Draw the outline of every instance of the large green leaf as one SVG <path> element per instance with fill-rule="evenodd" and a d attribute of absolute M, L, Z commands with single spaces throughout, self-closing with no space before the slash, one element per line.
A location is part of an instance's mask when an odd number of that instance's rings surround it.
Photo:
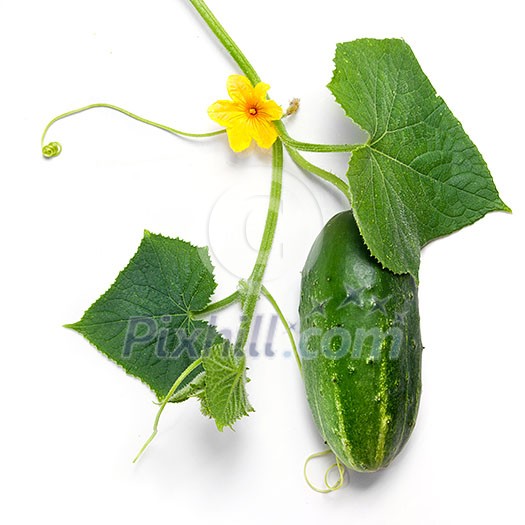
<path fill-rule="evenodd" d="M 138 250 L 127 266 L 118 276 L 112 287 L 90 307 L 79 322 L 68 326 L 82 334 L 99 350 L 124 369 L 128 374 L 138 377 L 152 389 L 159 399 L 163 399 L 179 375 L 212 344 L 224 342 L 222 338 L 213 327 L 201 320 L 194 320 L 191 313 L 206 307 L 216 286 L 207 249 L 195 247 L 184 241 L 146 232 Z M 200 366 L 185 380 L 185 385 L 204 370 Z"/>
<path fill-rule="evenodd" d="M 349 117 L 370 135 L 367 144 L 353 152 L 348 171 L 352 207 L 361 232 L 372 254 L 387 268 L 397 273 L 410 273 L 417 278 L 421 247 L 435 238 L 449 234 L 476 221 L 490 211 L 501 210 L 510 211 L 499 197 L 486 163 L 442 98 L 437 95 L 410 48 L 404 41 L 396 39 L 362 39 L 337 45 L 334 75 L 329 87 Z"/>

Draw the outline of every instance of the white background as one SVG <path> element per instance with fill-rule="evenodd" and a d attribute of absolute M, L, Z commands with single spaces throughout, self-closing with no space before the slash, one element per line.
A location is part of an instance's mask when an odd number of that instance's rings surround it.
<path fill-rule="evenodd" d="M 202 418 L 196 402 L 166 409 L 160 434 L 137 466 L 130 461 L 149 433 L 155 411 L 150 390 L 110 363 L 77 334 L 60 327 L 75 320 L 109 285 L 135 251 L 144 229 L 212 246 L 216 260 L 219 299 L 235 289 L 235 274 L 248 275 L 264 217 L 264 199 L 269 181 L 269 155 L 255 150 L 236 156 L 226 147 L 225 136 L 198 142 L 179 139 L 107 110 L 96 110 L 67 119 L 52 127 L 48 139 L 63 142 L 62 156 L 47 162 L 40 155 L 39 138 L 45 124 L 57 114 L 91 102 L 111 102 L 152 119 L 190 131 L 214 130 L 205 111 L 210 103 L 225 96 L 225 78 L 237 69 L 184 0 L 0 1 L 1 270 L 0 519 L 3 523 L 240 523 L 319 523 L 404 524 L 523 523 L 524 419 L 523 268 L 523 28 L 517 2 L 445 1 L 435 3 L 379 0 L 374 2 L 210 0 L 209 4 L 272 88 L 271 95 L 285 107 L 291 97 L 301 97 L 301 110 L 289 123 L 290 133 L 299 139 L 335 143 L 359 138 L 325 87 L 330 78 L 335 43 L 362 37 L 403 37 L 411 45 L 425 72 L 483 153 L 503 198 L 515 214 L 493 213 L 471 227 L 426 247 L 422 256 L 420 302 L 424 343 L 423 392 L 418 424 L 406 449 L 387 470 L 376 474 L 349 473 L 344 489 L 327 496 L 312 492 L 301 477 L 304 458 L 324 447 L 310 419 L 302 384 L 280 327 L 274 344 L 275 358 L 250 358 L 250 398 L 257 411 L 237 424 L 236 431 L 217 432 L 212 421 Z M 297 322 L 300 270 L 312 241 L 325 221 L 346 206 L 334 191 L 287 163 L 281 221 L 267 282 L 291 322 Z M 316 162 L 344 174 L 345 155 L 312 157 Z M 235 309 L 218 319 L 221 327 L 234 327 L 238 314 Z M 319 481 L 327 463 L 312 464 L 311 477 Z M 261 302 L 264 335 L 271 311 Z"/>

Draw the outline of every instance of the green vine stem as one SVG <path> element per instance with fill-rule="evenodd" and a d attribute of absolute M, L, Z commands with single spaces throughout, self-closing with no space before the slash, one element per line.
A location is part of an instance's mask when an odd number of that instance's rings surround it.
<path fill-rule="evenodd" d="M 202 358 L 198 358 L 184 370 L 174 383 L 168 393 L 164 398 L 161 403 L 154 422 L 153 431 L 149 438 L 146 441 L 132 462 L 136 463 L 143 453 L 156 436 L 158 432 L 158 425 L 162 414 L 169 401 L 185 379 L 187 378 L 192 371 L 202 364 Z"/>
<path fill-rule="evenodd" d="M 347 184 L 334 174 L 313 164 L 306 159 L 296 150 L 290 147 L 286 147 L 286 149 L 291 158 L 298 166 L 306 171 L 319 177 L 334 186 L 344 194 L 346 198 L 350 201 L 350 194 L 349 187 Z"/>
<path fill-rule="evenodd" d="M 57 142 L 52 142 L 44 146 L 46 135 L 50 127 L 56 122 L 67 117 L 95 108 L 105 108 L 114 110 L 138 121 L 176 135 L 193 138 L 201 138 L 210 137 L 225 133 L 224 129 L 203 133 L 192 133 L 179 130 L 150 120 L 139 116 L 129 111 L 114 105 L 105 103 L 94 103 L 62 114 L 54 118 L 48 123 L 43 132 L 41 139 L 42 154 L 47 158 L 55 157 L 59 155 L 62 150 L 61 144 Z"/>
<path fill-rule="evenodd" d="M 188 0 L 211 30 L 219 41 L 224 47 L 235 61 L 241 70 L 254 86 L 261 81 L 259 76 L 250 62 L 241 50 L 227 32 L 203 0 Z"/>
<path fill-rule="evenodd" d="M 202 316 L 224 309 L 240 300 L 240 295 L 239 291 L 235 291 L 235 292 L 223 299 L 209 305 L 205 308 L 196 312 L 191 312 L 192 317 Z"/>
<path fill-rule="evenodd" d="M 292 347 L 295 359 L 302 376 L 302 364 L 298 352 L 294 337 L 292 333 L 289 325 L 282 311 L 274 298 L 265 286 L 263 284 L 262 289 L 262 293 L 270 303 L 274 309 L 277 314 L 287 333 L 290 343 Z"/>
<path fill-rule="evenodd" d="M 248 338 L 256 305 L 261 293 L 262 283 L 272 246 L 276 228 L 282 191 L 283 155 L 283 146 L 281 140 L 277 139 L 273 146 L 272 155 L 272 178 L 270 194 L 270 200 L 263 235 L 255 264 L 247 284 L 247 289 L 243 297 L 241 322 L 239 332 L 234 347 L 234 352 L 238 355 L 242 354 Z M 203 0 L 189 0 L 189 1 L 234 60 L 242 71 L 254 86 L 261 81 L 253 66 L 214 15 Z"/>
<path fill-rule="evenodd" d="M 302 373 L 302 366 L 298 352 L 297 346 L 289 324 L 284 315 L 276 300 L 265 286 L 263 284 L 261 288 L 262 293 L 271 305 L 279 318 L 286 332 L 290 342 L 296 362 L 301 373 Z M 237 291 L 223 299 L 213 303 L 201 310 L 196 312 L 191 312 L 191 316 L 195 319 L 226 308 L 233 304 L 238 303 L 241 299 L 241 293 Z"/>
<path fill-rule="evenodd" d="M 270 195 L 270 200 L 263 234 L 259 250 L 255 264 L 250 277 L 247 283 L 247 290 L 243 296 L 242 313 L 240 329 L 235 343 L 234 350 L 238 355 L 242 353 L 247 341 L 255 309 L 256 304 L 260 296 L 262 288 L 262 282 L 272 247 L 276 229 L 281 199 L 282 189 L 283 159 L 283 148 L 282 143 L 278 138 L 273 146 L 272 167 L 272 177 Z"/>
<path fill-rule="evenodd" d="M 317 153 L 328 152 L 351 152 L 361 148 L 365 145 L 362 144 L 341 144 L 337 145 L 325 144 L 310 143 L 298 141 L 289 136 L 283 121 L 276 121 L 275 125 L 283 142 L 286 146 L 297 150 Z"/>

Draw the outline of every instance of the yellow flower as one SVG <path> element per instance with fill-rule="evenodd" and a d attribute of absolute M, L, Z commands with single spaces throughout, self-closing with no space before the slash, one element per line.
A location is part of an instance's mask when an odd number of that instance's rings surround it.
<path fill-rule="evenodd" d="M 249 147 L 253 138 L 261 148 L 270 148 L 278 136 L 273 121 L 281 119 L 283 113 L 281 108 L 274 101 L 266 99 L 266 94 L 270 86 L 260 81 L 254 88 L 247 78 L 241 75 L 231 75 L 227 81 L 227 87 L 228 93 L 232 100 L 220 100 L 211 105 L 208 110 L 210 118 L 226 129 L 230 145 L 234 151 L 239 152 Z"/>

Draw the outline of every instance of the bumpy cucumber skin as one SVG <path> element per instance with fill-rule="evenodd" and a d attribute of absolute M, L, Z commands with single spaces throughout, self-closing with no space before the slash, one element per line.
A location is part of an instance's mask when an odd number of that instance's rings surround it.
<path fill-rule="evenodd" d="M 421 389 L 421 359 L 422 351 L 416 282 L 410 275 L 396 275 L 382 267 L 370 254 L 361 237 L 352 212 L 346 211 L 335 216 L 328 222 L 315 241 L 303 269 L 300 306 L 301 336 L 300 346 L 306 392 L 316 425 L 327 444 L 345 465 L 356 471 L 375 471 L 389 465 L 406 443 L 415 425 Z"/>

